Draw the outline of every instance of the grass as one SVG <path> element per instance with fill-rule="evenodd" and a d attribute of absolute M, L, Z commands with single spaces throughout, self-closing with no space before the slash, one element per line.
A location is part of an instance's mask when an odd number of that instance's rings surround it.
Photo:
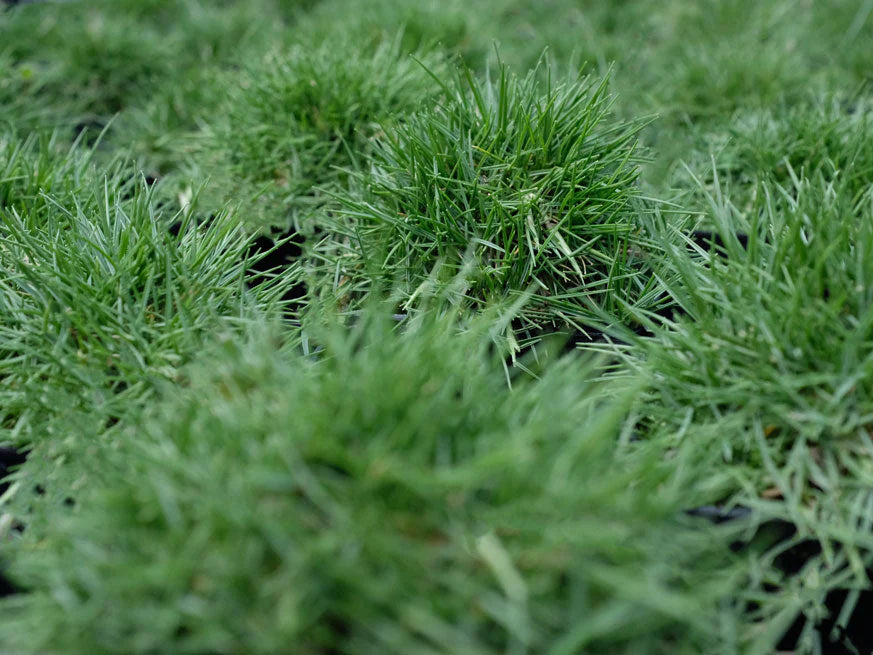
<path fill-rule="evenodd" d="M 221 190 L 213 201 L 218 206 L 239 197 L 252 196 L 253 202 L 246 210 L 246 221 L 254 226 L 306 229 L 312 221 L 311 214 L 323 208 L 328 197 L 323 190 L 342 184 L 348 169 L 360 166 L 368 155 L 372 138 L 392 117 L 409 113 L 435 95 L 436 85 L 412 55 L 401 50 L 402 32 L 390 38 L 363 42 L 340 36 L 313 47 L 297 45 L 271 52 L 252 63 L 242 75 L 235 72 L 225 81 L 232 90 L 215 111 L 222 119 L 213 121 L 199 134 L 191 137 L 191 175 L 201 178 L 207 170 L 220 181 Z M 421 51 L 415 53 L 422 61 L 438 69 L 442 62 L 432 53 Z"/>
<path fill-rule="evenodd" d="M 41 547 L 20 571 L 22 585 L 63 588 L 64 594 L 37 593 L 11 598 L 0 633 L 12 647 L 35 652 L 61 642 L 78 652 L 278 652 L 293 642 L 296 652 L 361 651 L 420 652 L 575 651 L 586 648 L 625 652 L 673 652 L 678 634 L 687 653 L 712 640 L 718 600 L 731 583 L 728 553 L 719 541 L 682 523 L 679 510 L 686 496 L 672 483 L 678 472 L 656 453 L 622 454 L 613 447 L 632 393 L 593 381 L 578 358 L 568 358 L 506 395 L 499 360 L 488 348 L 493 322 L 480 317 L 460 333 L 457 321 L 424 313 L 398 333 L 382 310 L 370 310 L 354 329 L 313 327 L 309 332 L 323 347 L 317 363 L 303 354 L 279 355 L 273 345 L 279 334 L 252 334 L 244 343 L 227 335 L 185 373 L 182 387 L 167 385 L 157 402 L 115 438 L 131 444 L 103 467 L 112 482 L 81 497 L 82 510 L 46 527 Z M 33 553 L 32 535 L 26 533 L 15 547 Z M 689 576 L 692 560 L 710 567 Z"/>
<path fill-rule="evenodd" d="M 0 451 L 28 454 L 0 486 L 0 590 L 0 652 L 31 653 L 859 653 L 873 650 L 863 625 L 871 606 L 873 441 L 873 268 L 873 156 L 869 140 L 872 2 L 627 1 L 372 2 L 365 13 L 348 0 L 115 2 L 0 5 Z"/>
<path fill-rule="evenodd" d="M 607 123 L 606 82 L 580 78 L 552 81 L 550 72 L 534 71 L 520 79 L 501 67 L 492 79 L 479 84 L 468 71 L 450 85 L 443 84 L 443 99 L 435 109 L 418 111 L 388 135 L 377 140 L 361 193 L 340 195 L 341 209 L 318 250 L 326 278 L 337 280 L 332 289 L 346 307 L 359 299 L 374 276 L 399 281 L 403 310 L 411 307 L 437 261 L 444 265 L 441 274 L 451 279 L 468 256 L 476 262 L 467 296 L 475 308 L 532 287 L 533 298 L 519 313 L 517 331 L 526 335 L 589 321 L 601 312 L 615 312 L 620 302 L 635 304 L 652 292 L 650 285 L 640 279 L 639 253 L 645 248 L 634 211 L 634 201 L 639 201 L 636 139 L 641 123 Z"/>

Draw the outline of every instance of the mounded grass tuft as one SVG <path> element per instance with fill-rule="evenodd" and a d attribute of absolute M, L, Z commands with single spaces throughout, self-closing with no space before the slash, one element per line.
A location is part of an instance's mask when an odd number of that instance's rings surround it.
<path fill-rule="evenodd" d="M 760 183 L 752 211 L 740 212 L 725 196 L 712 195 L 709 217 L 718 227 L 727 256 L 674 244 L 663 268 L 676 274 L 677 284 L 667 286 L 684 312 L 649 344 L 649 357 L 664 376 L 662 388 L 677 419 L 685 413 L 676 411 L 679 406 L 714 417 L 731 410 L 784 428 L 792 435 L 806 435 L 815 440 L 848 438 L 869 426 L 873 410 L 868 383 L 873 353 L 868 336 L 873 322 L 871 298 L 873 236 L 870 192 L 858 198 L 851 187 L 820 172 L 813 178 L 796 179 L 790 187 Z M 750 236 L 745 250 L 732 232 L 738 228 Z"/>
<path fill-rule="evenodd" d="M 4 441 L 25 448 L 45 447 L 18 474 L 37 480 L 45 487 L 55 465 L 73 458 L 81 464 L 65 466 L 72 479 L 96 472 L 87 465 L 88 433 L 96 439 L 130 409 L 147 400 L 159 380 L 176 379 L 178 369 L 198 351 L 214 332 L 279 314 L 281 297 L 289 286 L 288 278 L 271 276 L 257 280 L 247 274 L 249 237 L 235 224 L 220 217 L 209 227 L 197 227 L 188 219 L 177 237 L 166 229 L 176 217 L 154 202 L 151 191 L 123 162 L 100 170 L 92 164 L 93 151 L 70 150 L 53 140 L 32 138 L 24 142 L 0 141 L 0 381 L 0 422 Z M 26 490 L 19 499 L 22 518 L 29 513 L 30 493 Z M 66 430 L 83 423 L 82 441 L 75 441 Z"/>
<path fill-rule="evenodd" d="M 224 77 L 231 90 L 226 101 L 194 139 L 195 148 L 203 154 L 194 158 L 197 166 L 225 171 L 213 186 L 222 201 L 242 195 L 260 196 L 245 209 L 246 222 L 285 227 L 302 222 L 327 201 L 322 189 L 343 183 L 346 170 L 359 167 L 369 154 L 371 139 L 379 130 L 425 103 L 438 89 L 423 67 L 401 48 L 401 33 L 381 40 L 363 41 L 345 36 L 315 45 L 309 44 L 273 52 L 248 67 L 243 73 Z M 417 55 L 430 66 L 440 68 L 440 57 L 421 52 Z"/>
<path fill-rule="evenodd" d="M 803 610 L 807 618 L 799 648 L 810 653 L 827 637 L 816 633 L 816 624 L 829 616 L 824 604 L 829 592 L 843 589 L 849 600 L 829 609 L 848 621 L 859 595 L 847 592 L 866 584 L 873 561 L 873 542 L 869 530 L 870 482 L 873 478 L 873 345 L 869 339 L 873 325 L 873 258 L 873 220 L 870 190 L 858 197 L 852 178 L 816 168 L 813 178 L 799 178 L 788 163 L 792 184 L 759 183 L 751 209 L 738 210 L 715 186 L 707 218 L 716 225 L 721 244 L 711 250 L 664 243 L 668 255 L 658 274 L 683 313 L 652 327 L 656 338 L 641 341 L 643 352 L 624 351 L 626 363 L 655 375 L 638 434 L 663 445 L 693 442 L 722 453 L 721 471 L 735 479 L 733 491 L 721 502 L 752 508 L 762 520 L 778 520 L 791 527 L 787 537 L 762 553 L 758 561 L 768 572 L 749 585 L 766 600 L 753 613 L 770 622 L 779 611 Z M 799 548 L 807 550 L 793 578 L 779 562 Z M 745 249 L 734 235 L 737 228 L 749 235 Z M 844 152 L 856 152 L 862 143 L 848 143 Z M 796 576 L 820 581 L 809 587 Z"/>
<path fill-rule="evenodd" d="M 317 354 L 281 354 L 265 334 L 219 342 L 124 429 L 103 467 L 108 483 L 90 491 L 69 519 L 56 517 L 35 536 L 27 532 L 12 545 L 17 580 L 29 593 L 3 600 L 0 639 L 23 654 L 63 648 L 66 653 L 239 652 L 331 652 L 459 653 L 534 652 L 698 653 L 731 631 L 725 613 L 718 617 L 719 602 L 735 583 L 725 542 L 682 522 L 679 510 L 696 483 L 680 473 L 686 452 L 665 463 L 658 452 L 619 452 L 614 446 L 634 388 L 598 384 L 578 357 L 565 359 L 538 378 L 519 379 L 511 392 L 502 380 L 501 361 L 492 348 L 493 316 L 466 324 L 428 312 L 395 327 L 381 306 L 368 308 L 355 327 L 306 327 L 321 348 Z"/>
<path fill-rule="evenodd" d="M 743 209 L 751 209 L 752 197 L 760 181 L 773 182 L 790 190 L 800 178 L 822 179 L 832 183 L 851 202 L 858 202 L 868 190 L 873 167 L 873 143 L 871 139 L 870 100 L 861 92 L 852 95 L 813 97 L 804 103 L 757 111 L 738 112 L 729 129 L 709 138 L 710 151 L 716 153 L 715 165 L 720 185 L 726 189 L 735 204 L 743 203 Z M 708 182 L 712 182 L 713 162 L 708 155 L 698 174 Z"/>
<path fill-rule="evenodd" d="M 469 257 L 475 264 L 467 294 L 473 308 L 532 289 L 534 300 L 521 311 L 517 331 L 523 335 L 601 320 L 604 314 L 621 315 L 623 305 L 655 300 L 651 279 L 641 274 L 647 248 L 638 219 L 642 204 L 637 185 L 639 157 L 635 137 L 642 123 L 608 121 L 609 100 L 605 80 L 575 77 L 553 81 L 549 69 L 517 77 L 501 66 L 495 77 L 480 81 L 462 70 L 454 81 L 443 85 L 443 96 L 436 105 L 416 113 L 377 140 L 370 173 L 361 177 L 361 192 L 339 196 L 344 206 L 316 253 L 342 304 L 355 304 L 373 277 L 398 284 L 403 305 L 409 307 L 437 262 L 450 279 Z"/>

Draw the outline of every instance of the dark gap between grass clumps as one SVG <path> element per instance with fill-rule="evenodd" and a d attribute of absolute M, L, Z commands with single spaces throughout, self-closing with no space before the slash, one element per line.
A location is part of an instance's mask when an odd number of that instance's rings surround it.
<path fill-rule="evenodd" d="M 873 634 L 866 625 L 865 618 L 873 614 L 873 590 L 865 590 L 859 593 L 855 607 L 845 627 L 838 626 L 840 613 L 851 592 L 845 589 L 835 589 L 827 594 L 823 604 L 828 616 L 814 626 L 822 638 L 820 654 L 825 655 L 858 655 L 862 653 L 873 653 Z M 730 544 L 731 551 L 739 553 L 763 541 L 766 549 L 796 537 L 798 531 L 795 525 L 788 521 L 775 519 L 763 522 L 749 539 L 736 541 Z M 809 562 L 822 553 L 821 543 L 814 539 L 802 539 L 774 557 L 774 567 L 788 577 L 797 576 Z M 751 518 L 752 512 L 748 507 L 708 505 L 686 510 L 687 515 L 704 519 L 717 525 Z M 800 642 L 808 619 L 802 614 L 795 619 L 782 636 L 776 647 L 777 652 L 799 652 Z M 769 592 L 776 592 L 780 588 L 771 584 L 765 584 L 764 588 Z M 752 603 L 745 609 L 752 612 L 757 609 L 756 604 Z M 873 571 L 867 569 L 866 574 L 868 579 L 873 579 Z"/>
<path fill-rule="evenodd" d="M 245 257 L 251 262 L 247 270 L 247 284 L 249 288 L 256 286 L 266 275 L 274 275 L 300 258 L 307 238 L 295 230 L 267 235 L 261 235 L 253 239 L 246 250 Z M 302 281 L 295 284 L 281 296 L 281 301 L 286 307 L 292 308 L 300 303 L 307 293 L 306 284 Z M 175 238 L 179 237 L 182 226 L 182 221 L 177 221 L 168 227 L 168 232 Z M 215 216 L 208 216 L 201 224 L 207 227 L 215 220 Z"/>
<path fill-rule="evenodd" d="M 857 655 L 863 653 L 873 653 L 873 635 L 865 621 L 873 611 L 873 590 L 867 589 L 859 592 L 855 608 L 845 626 L 838 625 L 841 611 L 852 591 L 845 589 L 833 589 L 825 597 L 823 605 L 827 613 L 826 617 L 814 625 L 821 637 L 821 652 L 825 655 Z M 779 555 L 775 561 L 776 568 L 791 577 L 798 575 L 809 560 L 820 555 L 822 551 L 820 543 L 813 539 L 806 539 L 796 544 Z M 801 614 L 795 620 L 782 637 L 777 646 L 778 651 L 798 652 L 804 628 L 807 622 L 806 616 Z M 794 526 L 790 526 L 787 538 L 793 537 L 796 533 Z M 868 581 L 873 577 L 873 571 L 867 569 L 865 573 Z"/>
<path fill-rule="evenodd" d="M 103 133 L 106 129 L 107 125 L 107 121 L 96 117 L 88 117 L 77 122 L 72 126 L 74 140 L 76 140 L 87 146 L 95 146 Z"/>
<path fill-rule="evenodd" d="M 2 572 L 2 568 L 0 568 L 0 598 L 10 596 L 20 592 L 20 590 L 9 580 L 4 576 Z"/>
<path fill-rule="evenodd" d="M 691 233 L 691 240 L 698 246 L 704 249 L 711 249 L 721 256 L 727 256 L 726 245 L 721 235 L 712 231 L 696 230 Z M 736 232 L 734 236 L 744 250 L 748 248 L 749 236 L 740 232 Z"/>
<path fill-rule="evenodd" d="M 283 233 L 274 238 L 264 235 L 258 236 L 250 245 L 247 251 L 247 257 L 253 261 L 248 271 L 253 276 L 249 282 L 250 285 L 255 283 L 263 276 L 272 272 L 276 272 L 302 256 L 302 247 L 305 242 L 305 237 L 296 232 Z M 302 282 L 298 282 L 282 296 L 283 303 L 295 303 L 306 296 L 306 285 Z"/>
<path fill-rule="evenodd" d="M 26 461 L 27 457 L 27 453 L 12 447 L 4 446 L 0 446 L 0 498 L 9 489 L 9 483 L 4 479 L 15 469 Z M 2 564 L 0 560 L 0 597 L 8 596 L 20 591 L 12 582 L 3 575 Z M 2 514 L 0 514 L 0 520 L 2 520 Z"/>
<path fill-rule="evenodd" d="M 0 449 L 0 497 L 6 492 L 9 486 L 5 479 L 14 469 L 24 463 L 27 458 L 27 454 L 15 448 L 3 445 Z"/>

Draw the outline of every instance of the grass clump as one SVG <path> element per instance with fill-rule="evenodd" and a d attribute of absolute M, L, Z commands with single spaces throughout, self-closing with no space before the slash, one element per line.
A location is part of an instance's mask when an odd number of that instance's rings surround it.
<path fill-rule="evenodd" d="M 321 0 L 310 11 L 300 17 L 300 28 L 318 42 L 331 42 L 350 38 L 365 43 L 389 39 L 400 32 L 401 50 L 405 52 L 437 50 L 451 57 L 457 57 L 469 63 L 482 63 L 491 45 L 491 39 L 480 32 L 478 17 L 470 11 L 471 5 L 461 0 L 424 0 L 412 3 L 404 0 L 370 0 L 366 12 L 348 11 L 349 6 L 346 0 Z M 344 13 L 344 21 L 336 21 L 337 13 Z"/>
<path fill-rule="evenodd" d="M 15 104 L 0 111 L 0 118 L 21 131 L 63 131 L 70 140 L 85 129 L 92 140 L 118 113 L 122 119 L 114 149 L 136 149 L 136 158 L 155 173 L 164 173 L 176 167 L 183 152 L 176 143 L 186 131 L 194 128 L 198 119 L 213 110 L 222 94 L 214 79 L 217 72 L 238 65 L 239 60 L 258 55 L 279 35 L 280 9 L 268 0 L 255 0 L 250 3 L 228 3 L 209 0 L 172 0 L 165 2 L 118 0 L 102 0 L 86 3 L 25 3 L 0 12 L 0 98 L 6 91 L 20 93 L 17 103 L 25 106 L 22 115 L 12 114 Z"/>
<path fill-rule="evenodd" d="M 240 314 L 240 288 L 245 278 L 247 236 L 229 221 L 216 220 L 211 229 L 196 228 L 186 220 L 178 237 L 166 229 L 177 216 L 165 214 L 153 204 L 148 186 L 127 176 L 123 163 L 99 173 L 88 165 L 89 155 L 72 151 L 53 159 L 50 153 L 51 142 L 32 139 L 22 144 L 8 141 L 0 155 L 4 178 L 0 180 L 0 234 L 2 238 L 4 328 L 20 334 L 25 355 L 90 359 L 120 358 L 121 363 L 140 369 L 148 364 L 148 344 L 165 341 L 171 350 L 199 330 L 199 324 L 217 316 Z M 278 293 L 272 284 L 258 291 L 262 303 Z M 20 339 L 6 338 L 4 350 Z M 210 300 L 207 304 L 194 300 L 202 295 Z"/>
<path fill-rule="evenodd" d="M 17 60 L 0 50 L 0 132 L 18 131 L 25 132 L 36 130 L 51 124 L 62 124 L 67 118 L 64 114 L 75 110 L 71 107 L 66 107 L 62 110 L 56 107 L 42 105 L 34 101 L 34 97 L 40 95 L 42 87 L 47 83 L 44 76 L 37 75 L 31 65 Z"/>
<path fill-rule="evenodd" d="M 153 27 L 138 21 L 127 12 L 107 12 L 108 6 L 85 8 L 74 2 L 63 17 L 38 5 L 26 5 L 14 8 L 0 15 L 0 35 L 4 50 L 17 66 L 8 72 L 25 67 L 34 85 L 39 85 L 33 99 L 54 108 L 58 119 L 65 110 L 64 125 L 71 127 L 79 123 L 103 120 L 120 110 L 133 98 L 172 73 L 173 57 L 165 41 L 158 36 Z M 58 124 L 42 126 L 50 129 Z"/>
<path fill-rule="evenodd" d="M 69 521 L 57 517 L 36 536 L 25 534 L 5 549 L 26 592 L 2 602 L 1 640 L 23 654 L 62 648 L 68 653 L 277 653 L 294 644 L 294 652 L 488 653 L 539 652 L 697 653 L 713 641 L 732 615 L 719 613 L 718 601 L 732 585 L 726 549 L 714 535 L 689 529 L 679 520 L 678 463 L 665 464 L 656 453 L 619 453 L 614 446 L 632 391 L 596 383 L 576 357 L 564 361 L 537 379 L 520 380 L 511 393 L 502 381 L 500 358 L 491 353 L 493 321 L 480 319 L 467 327 L 427 312 L 394 328 L 381 307 L 367 311 L 354 328 L 309 326 L 309 335 L 322 345 L 318 355 L 281 354 L 267 335 L 223 339 L 183 372 L 184 384 L 167 386 L 160 400 L 118 435 L 107 484 L 90 492 Z"/>
<path fill-rule="evenodd" d="M 664 322 L 653 340 L 645 342 L 645 363 L 628 356 L 630 364 L 654 371 L 655 378 L 641 434 L 663 445 L 692 441 L 722 452 L 722 469 L 736 480 L 723 501 L 752 508 L 762 516 L 792 526 L 789 537 L 759 559 L 773 569 L 759 580 L 763 615 L 786 607 L 772 592 L 787 591 L 809 619 L 803 631 L 802 652 L 815 652 L 814 643 L 828 644 L 832 635 L 816 633 L 816 623 L 828 617 L 824 601 L 839 589 L 844 594 L 866 587 L 873 560 L 867 513 L 873 461 L 873 367 L 873 304 L 871 296 L 873 236 L 870 189 L 858 198 L 851 175 L 833 177 L 819 168 L 812 178 L 801 178 L 789 167 L 793 185 L 759 184 L 752 209 L 741 211 L 715 189 L 708 213 L 724 245 L 709 252 L 681 245 L 664 245 L 669 254 L 661 275 L 674 299 L 686 314 Z M 800 545 L 808 550 L 794 577 L 779 571 L 779 559 Z M 737 229 L 750 235 L 745 250 L 733 233 Z M 852 615 L 852 606 L 848 605 L 843 620 Z"/>
<path fill-rule="evenodd" d="M 262 197 L 246 208 L 246 222 L 283 226 L 298 223 L 326 202 L 321 188 L 343 183 L 344 170 L 357 167 L 368 155 L 370 141 L 383 124 L 400 119 L 434 94 L 434 84 L 421 67 L 401 49 L 400 34 L 388 39 L 365 42 L 346 37 L 320 43 L 296 46 L 271 53 L 247 68 L 246 72 L 226 79 L 235 88 L 228 101 L 198 136 L 195 147 L 205 154 L 198 165 L 225 171 L 216 190 L 222 200 L 246 194 Z M 439 59 L 420 52 L 418 56 L 438 67 Z"/>
<path fill-rule="evenodd" d="M 535 300 L 521 311 L 518 330 L 531 332 L 586 323 L 606 312 L 620 313 L 621 302 L 638 303 L 651 292 L 650 284 L 639 275 L 644 244 L 636 218 L 638 210 L 636 134 L 641 123 L 609 122 L 606 82 L 579 76 L 553 83 L 550 71 L 534 71 L 520 79 L 501 66 L 497 77 L 479 81 L 466 71 L 443 87 L 443 98 L 436 106 L 419 111 L 378 140 L 361 194 L 341 196 L 344 207 L 319 253 L 334 284 L 333 292 L 345 303 L 352 303 L 366 291 L 370 274 L 401 283 L 403 305 L 410 306 L 435 263 L 443 263 L 445 275 L 453 276 L 468 255 L 476 262 L 467 297 L 474 308 L 532 288 Z"/>
<path fill-rule="evenodd" d="M 178 370 L 215 330 L 276 312 L 287 284 L 282 278 L 264 279 L 247 291 L 246 254 L 249 238 L 231 222 L 218 220 L 210 227 L 195 227 L 187 219 L 178 237 L 166 230 L 174 217 L 154 202 L 152 191 L 123 162 L 98 170 L 91 161 L 94 151 L 62 150 L 57 141 L 32 138 L 22 143 L 13 139 L 0 142 L 0 366 L 0 441 L 31 449 L 45 445 L 18 474 L 46 485 L 56 461 L 66 459 L 67 482 L 84 474 L 83 469 L 68 460 L 72 450 L 82 466 L 81 451 L 89 441 L 75 442 L 67 431 L 71 424 L 83 423 L 95 439 L 151 393 L 158 380 L 175 379 Z M 33 501 L 27 492 L 19 499 L 24 507 Z"/>
<path fill-rule="evenodd" d="M 681 318 L 651 344 L 651 355 L 664 369 L 665 381 L 674 391 L 667 392 L 679 405 L 712 415 L 728 409 L 746 413 L 816 439 L 850 437 L 868 425 L 871 414 L 868 365 L 871 359 L 869 328 L 873 319 L 869 294 L 873 269 L 867 253 L 873 245 L 870 194 L 856 198 L 849 177 L 844 185 L 820 173 L 813 179 L 796 177 L 791 187 L 759 184 L 756 204 L 751 212 L 741 212 L 722 196 L 711 196 L 710 217 L 719 229 L 728 257 L 675 245 L 665 266 L 676 271 L 681 282 L 670 290 L 688 318 Z M 750 235 L 745 251 L 733 233 L 737 229 Z"/>
<path fill-rule="evenodd" d="M 830 180 L 852 202 L 857 202 L 868 191 L 873 163 L 873 148 L 870 136 L 870 100 L 862 92 L 849 96 L 829 95 L 811 98 L 805 103 L 758 111 L 738 112 L 729 128 L 708 138 L 709 151 L 716 153 L 715 163 L 708 154 L 705 162 L 695 166 L 695 172 L 711 186 L 713 171 L 718 175 L 720 184 L 736 205 L 740 203 L 744 210 L 751 209 L 758 181 L 771 181 L 783 187 L 793 188 L 798 178 Z"/>

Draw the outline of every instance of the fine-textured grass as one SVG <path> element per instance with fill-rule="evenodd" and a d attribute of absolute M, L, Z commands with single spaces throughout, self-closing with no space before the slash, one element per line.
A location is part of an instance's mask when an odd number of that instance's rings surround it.
<path fill-rule="evenodd" d="M 84 433 L 98 436 L 151 394 L 157 381 L 176 378 L 178 370 L 216 330 L 276 312 L 288 281 L 263 279 L 252 291 L 247 288 L 246 278 L 248 238 L 235 223 L 218 221 L 207 230 L 189 224 L 175 237 L 166 229 L 175 217 L 153 202 L 152 193 L 124 162 L 97 171 L 92 162 L 93 152 L 73 149 L 51 140 L 31 138 L 24 142 L 0 141 L 0 305 L 3 319 L 0 328 L 0 416 L 5 442 L 36 450 L 28 464 L 44 489 L 55 475 L 77 478 L 87 474 L 84 469 L 55 472 L 53 467 L 72 456 L 79 459 L 86 444 L 73 438 L 68 428 L 82 421 Z M 51 495 L 69 496 L 74 490 L 54 487 Z M 21 502 L 31 503 L 30 484 Z"/>
<path fill-rule="evenodd" d="M 862 169 L 849 169 L 846 175 L 836 174 L 839 164 L 810 155 L 811 177 L 801 179 L 786 158 L 784 166 L 792 181 L 782 186 L 772 182 L 755 185 L 752 203 L 742 212 L 721 194 L 717 176 L 713 192 L 703 192 L 710 204 L 706 215 L 725 241 L 722 252 L 664 244 L 671 251 L 661 275 L 675 277 L 666 286 L 684 313 L 666 321 L 645 348 L 645 357 L 629 356 L 630 367 L 653 371 L 656 381 L 646 401 L 648 409 L 640 431 L 666 443 L 681 443 L 690 439 L 724 453 L 722 470 L 736 477 L 736 489 L 729 502 L 757 508 L 763 516 L 782 519 L 798 527 L 796 542 L 809 538 L 820 543 L 805 565 L 804 576 L 817 576 L 826 581 L 818 591 L 801 596 L 800 604 L 811 619 L 808 646 L 828 588 L 866 584 L 873 557 L 869 518 L 870 486 L 873 474 L 873 386 L 873 306 L 870 250 L 873 245 L 870 185 L 859 195 L 857 188 Z M 844 142 L 839 157 L 850 158 L 866 146 L 865 130 L 855 130 Z M 750 237 L 745 250 L 734 235 L 737 228 Z M 777 576 L 769 582 L 786 589 L 790 582 Z"/>
<path fill-rule="evenodd" d="M 369 152 L 371 138 L 395 117 L 408 113 L 435 95 L 436 86 L 423 68 L 401 49 L 401 32 L 394 35 L 368 42 L 339 37 L 316 45 L 298 45 L 270 53 L 250 64 L 243 73 L 233 72 L 224 76 L 230 92 L 193 142 L 195 179 L 201 179 L 203 169 L 219 175 L 212 186 L 219 201 L 225 202 L 249 195 L 255 199 L 246 207 L 245 220 L 252 225 L 285 227 L 310 223 L 312 213 L 326 202 L 325 189 L 343 183 L 343 171 L 360 167 Z M 417 56 L 432 66 L 440 66 L 439 58 L 420 51 Z"/>
<path fill-rule="evenodd" d="M 6 603 L 0 637 L 18 652 L 42 652 L 62 644 L 68 652 L 293 653 L 346 652 L 436 653 L 549 652 L 694 653 L 728 636 L 735 627 L 718 621 L 717 608 L 735 582 L 725 543 L 683 524 L 678 513 L 696 480 L 678 477 L 685 454 L 666 464 L 654 450 L 631 456 L 614 449 L 622 417 L 633 396 L 626 389 L 598 386 L 577 358 L 566 359 L 536 380 L 521 381 L 507 394 L 497 358 L 488 350 L 493 322 L 480 319 L 460 333 L 457 321 L 424 313 L 395 329 L 383 312 L 371 308 L 354 329 L 310 330 L 322 347 L 317 357 L 279 355 L 270 339 L 257 335 L 244 345 L 226 336 L 197 367 L 183 369 L 181 388 L 170 384 L 157 402 L 116 438 L 127 444 L 109 457 L 106 487 L 81 497 L 82 509 L 48 524 L 37 539 L 25 533 L 12 552 L 27 562 L 16 579 L 35 591 Z"/>
<path fill-rule="evenodd" d="M 533 300 L 520 312 L 518 329 L 526 333 L 587 323 L 605 313 L 618 314 L 622 303 L 657 300 L 650 278 L 640 279 L 645 245 L 637 218 L 642 202 L 637 188 L 638 158 L 635 136 L 642 124 L 608 121 L 609 100 L 605 82 L 586 78 L 552 79 L 552 70 L 535 70 L 521 79 L 501 66 L 491 78 L 480 84 L 469 71 L 459 73 L 456 80 L 443 84 L 443 98 L 436 107 L 417 112 L 377 141 L 361 194 L 339 197 L 343 205 L 319 250 L 326 276 L 334 280 L 333 291 L 344 305 L 355 302 L 374 275 L 400 283 L 403 308 L 410 306 L 435 264 L 441 263 L 450 279 L 468 256 L 475 262 L 468 297 L 475 308 L 532 288 Z"/>
<path fill-rule="evenodd" d="M 873 441 L 873 146 L 870 137 L 873 1 L 625 0 L 424 0 L 251 0 L 73 0 L 0 5 L 0 470 L 28 455 L 0 485 L 0 594 L 0 653 L 131 653 L 864 653 L 873 651 L 864 623 L 873 605 Z M 588 355 L 573 353 L 551 332 L 570 333 Z"/>
<path fill-rule="evenodd" d="M 869 182 L 873 169 L 873 142 L 870 138 L 869 98 L 863 91 L 848 94 L 812 96 L 805 101 L 761 110 L 736 112 L 730 128 L 707 137 L 709 152 L 715 154 L 714 161 L 710 154 L 689 161 L 695 174 L 709 184 L 713 182 L 713 172 L 718 175 L 720 185 L 735 204 L 744 210 L 749 210 L 759 181 L 770 181 L 792 188 L 797 179 L 822 177 L 826 181 L 832 181 L 850 203 L 857 203 L 869 189 Z"/>

